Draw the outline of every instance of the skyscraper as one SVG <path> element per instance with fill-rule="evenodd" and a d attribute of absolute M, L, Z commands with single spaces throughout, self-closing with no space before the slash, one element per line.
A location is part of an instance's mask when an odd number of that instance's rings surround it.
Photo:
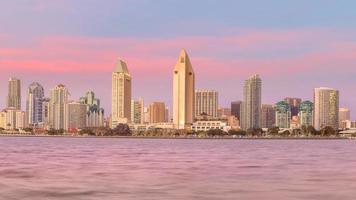
<path fill-rule="evenodd" d="M 21 110 L 21 81 L 18 79 L 14 78 L 10 78 L 8 82 L 8 90 L 7 103 L 7 107 L 10 108 L 14 108 L 17 110 Z"/>
<path fill-rule="evenodd" d="M 253 75 L 253 76 L 246 80 L 244 86 L 244 100 L 242 106 L 243 112 L 242 110 L 241 123 L 241 127 L 244 131 L 250 128 L 260 128 L 261 126 L 260 119 L 261 121 L 261 95 L 262 81 L 259 76 L 260 75 Z"/>
<path fill-rule="evenodd" d="M 49 112 L 49 127 L 57 130 L 61 129 L 65 129 L 65 106 L 68 100 L 69 93 L 67 89 L 64 85 L 60 84 L 54 88 L 50 90 Z"/>
<path fill-rule="evenodd" d="M 275 107 L 274 105 L 266 104 L 262 104 L 261 113 L 261 127 L 264 128 L 270 128 L 274 126 L 275 126 L 275 111 L 276 113 Z"/>
<path fill-rule="evenodd" d="M 173 124 L 176 129 L 184 129 L 191 126 L 194 121 L 194 107 L 195 99 L 194 101 L 195 95 L 195 76 L 192 65 L 188 56 L 187 52 L 183 49 L 180 54 L 179 58 L 174 69 L 173 76 Z"/>
<path fill-rule="evenodd" d="M 280 128 L 290 128 L 291 114 L 291 112 L 290 105 L 284 101 L 282 101 L 277 103 L 275 109 L 276 109 L 275 116 L 276 126 Z"/>
<path fill-rule="evenodd" d="M 319 130 L 324 127 L 329 126 L 337 130 L 339 121 L 338 119 L 339 111 L 339 91 L 331 88 L 319 87 L 321 88 L 315 88 L 314 91 L 314 127 L 318 130 Z"/>
<path fill-rule="evenodd" d="M 206 115 L 215 118 L 217 117 L 218 103 L 218 92 L 213 90 L 196 90 L 195 93 L 195 117 L 197 117 L 204 113 Z"/>
<path fill-rule="evenodd" d="M 166 110 L 165 103 L 163 102 L 154 102 L 150 104 L 149 109 L 149 116 L 150 114 L 149 121 L 151 123 L 157 123 L 166 122 Z"/>
<path fill-rule="evenodd" d="M 242 101 L 233 101 L 235 102 L 231 102 L 231 114 L 235 116 L 239 121 L 241 117 L 241 107 Z"/>
<path fill-rule="evenodd" d="M 302 126 L 306 126 L 306 127 L 314 125 L 313 124 L 313 107 L 314 107 L 312 102 L 310 101 L 303 101 L 300 105 L 299 112 L 298 117 L 299 115 L 300 125 Z"/>
<path fill-rule="evenodd" d="M 44 89 L 39 83 L 35 82 L 31 84 L 30 83 L 29 89 L 28 87 L 26 106 L 27 119 L 29 124 L 33 126 L 41 122 L 43 122 L 42 115 L 42 104 L 44 97 Z"/>
<path fill-rule="evenodd" d="M 300 104 L 302 100 L 299 98 L 287 97 L 283 100 L 288 104 L 289 104 L 289 106 L 291 110 L 291 114 L 292 118 L 294 116 L 298 116 Z"/>
<path fill-rule="evenodd" d="M 131 91 L 132 79 L 130 74 L 126 63 L 122 60 L 118 60 L 116 65 L 115 70 L 112 74 L 112 128 L 114 128 L 120 123 L 129 123 L 131 119 Z"/>
<path fill-rule="evenodd" d="M 143 98 L 139 98 L 136 102 L 136 100 L 132 100 L 131 103 L 131 123 L 138 124 L 144 124 L 144 102 Z"/>
<path fill-rule="evenodd" d="M 104 109 L 100 107 L 100 99 L 98 99 L 95 97 L 95 93 L 92 91 L 88 91 L 85 96 L 80 98 L 80 103 L 86 105 L 87 112 L 86 115 L 87 113 L 86 121 L 87 119 L 86 126 L 89 127 L 100 127 L 104 126 Z M 70 106 L 73 107 L 74 105 Z"/>

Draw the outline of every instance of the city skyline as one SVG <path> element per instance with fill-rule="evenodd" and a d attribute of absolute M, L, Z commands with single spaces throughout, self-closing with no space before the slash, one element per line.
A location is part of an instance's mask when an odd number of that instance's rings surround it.
<path fill-rule="evenodd" d="M 207 88 L 219 91 L 220 105 L 228 108 L 231 101 L 242 100 L 243 81 L 249 76 L 257 73 L 264 79 L 262 102 L 268 104 L 274 104 L 289 96 L 309 100 L 313 100 L 313 89 L 317 87 L 331 87 L 340 90 L 340 106 L 356 110 L 356 98 L 351 91 L 356 91 L 356 81 L 352 79 L 356 74 L 356 63 L 354 29 L 356 15 L 349 4 L 341 2 L 335 3 L 329 2 L 320 7 L 320 2 L 301 1 L 288 3 L 288 10 L 284 10 L 287 4 L 280 1 L 259 2 L 259 6 L 252 2 L 230 1 L 223 5 L 210 1 L 204 4 L 199 1 L 192 2 L 184 15 L 173 11 L 184 3 L 175 0 L 169 3 L 161 2 L 157 8 L 148 2 L 109 1 L 98 10 L 97 6 L 99 1 L 88 5 L 78 1 L 70 5 L 68 1 L 54 2 L 34 1 L 19 5 L 11 2 L 0 2 L 0 26 L 4 27 L 0 33 L 0 70 L 0 105 L 5 108 L 7 91 L 7 81 L 9 77 L 16 77 L 22 81 L 22 97 L 26 97 L 26 89 L 34 80 L 44 86 L 47 97 L 49 89 L 60 83 L 66 85 L 71 93 L 71 99 L 78 99 L 84 91 L 93 90 L 102 101 L 103 107 L 109 114 L 111 110 L 110 87 L 111 83 L 110 74 L 118 57 L 125 59 L 130 67 L 130 71 L 135 80 L 133 84 L 133 99 L 143 96 L 146 102 L 164 101 L 170 109 L 172 105 L 171 88 L 171 70 L 176 60 L 176 54 L 182 48 L 186 48 L 194 62 L 194 68 L 197 75 L 196 88 L 201 89 Z M 281 19 L 295 16 L 302 9 L 304 15 L 286 23 Z M 82 5 L 81 18 L 74 10 Z M 203 11 L 218 8 L 217 12 L 208 14 Z M 244 10 L 252 10 L 260 12 L 254 16 Z M 345 15 L 332 15 L 330 10 L 338 11 Z M 137 13 L 145 7 L 146 15 Z M 94 16 L 99 16 L 97 21 L 90 21 Z M 18 16 L 16 22 L 11 20 L 14 15 Z M 26 24 L 26 26 L 14 26 L 14 24 Z M 22 108 L 26 107 L 22 98 Z M 336 74 L 332 79 L 329 74 Z M 351 112 L 353 119 L 356 113 Z M 56 9 L 56 15 L 51 13 Z"/>

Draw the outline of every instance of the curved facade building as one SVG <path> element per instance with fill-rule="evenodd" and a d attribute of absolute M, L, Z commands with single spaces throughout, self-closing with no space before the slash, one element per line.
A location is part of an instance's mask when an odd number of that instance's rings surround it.
<path fill-rule="evenodd" d="M 299 109 L 298 117 L 299 115 L 300 125 L 303 126 L 307 126 L 305 127 L 312 126 L 313 124 L 313 114 L 314 104 L 310 101 L 304 101 L 300 104 Z"/>

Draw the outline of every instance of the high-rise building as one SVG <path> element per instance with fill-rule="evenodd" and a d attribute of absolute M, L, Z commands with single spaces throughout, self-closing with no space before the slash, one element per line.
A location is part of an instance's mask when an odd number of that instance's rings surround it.
<path fill-rule="evenodd" d="M 314 91 L 314 122 L 313 124 L 316 129 L 319 130 L 324 127 L 329 126 L 337 130 L 339 121 L 338 119 L 339 111 L 339 91 L 331 88 L 319 87 L 321 88 L 315 88 Z"/>
<path fill-rule="evenodd" d="M 139 98 L 136 102 L 136 100 L 132 100 L 131 103 L 131 123 L 138 124 L 144 124 L 144 102 L 143 98 Z"/>
<path fill-rule="evenodd" d="M 123 60 L 119 60 L 116 65 L 115 70 L 112 74 L 112 128 L 116 127 L 120 123 L 129 123 L 131 119 L 131 93 L 132 79 L 128 69 L 127 64 Z"/>
<path fill-rule="evenodd" d="M 245 130 L 252 128 L 260 128 L 261 126 L 260 120 L 261 120 L 261 96 L 262 81 L 259 76 L 260 75 L 253 75 L 253 76 L 246 80 L 244 86 L 244 100 L 242 104 L 241 126 L 242 129 Z"/>
<path fill-rule="evenodd" d="M 233 101 L 235 102 L 231 102 L 231 114 L 237 118 L 239 121 L 241 117 L 241 107 L 242 101 Z"/>
<path fill-rule="evenodd" d="M 340 108 L 339 111 L 339 127 L 343 129 L 346 129 L 346 121 L 350 121 L 350 110 L 347 108 Z"/>
<path fill-rule="evenodd" d="M 275 106 L 270 104 L 262 104 L 261 113 L 261 127 L 264 128 L 270 128 L 274 126 L 275 126 L 275 115 L 276 109 L 275 111 Z"/>
<path fill-rule="evenodd" d="M 84 104 L 80 102 L 67 102 L 65 106 L 65 122 L 64 129 L 69 131 L 74 130 L 85 128 L 87 125 L 87 105 Z"/>
<path fill-rule="evenodd" d="M 215 118 L 217 118 L 218 102 L 218 92 L 213 90 L 196 90 L 195 93 L 195 117 L 201 116 L 202 114 L 205 115 Z"/>
<path fill-rule="evenodd" d="M 149 121 L 151 123 L 157 123 L 166 122 L 166 110 L 165 103 L 163 102 L 154 102 L 150 104 L 149 109 L 149 116 L 150 114 Z"/>
<path fill-rule="evenodd" d="M 18 79 L 14 78 L 10 78 L 8 82 L 8 90 L 7 103 L 7 107 L 10 108 L 14 108 L 17 110 L 21 110 L 21 81 Z"/>
<path fill-rule="evenodd" d="M 302 100 L 300 98 L 286 97 L 284 100 L 289 106 L 291 110 L 291 114 L 292 118 L 294 116 L 298 116 L 300 104 Z"/>
<path fill-rule="evenodd" d="M 57 130 L 64 129 L 65 129 L 65 106 L 68 100 L 69 93 L 67 88 L 64 85 L 60 84 L 54 88 L 50 90 L 49 112 L 49 127 Z"/>
<path fill-rule="evenodd" d="M 88 91 L 85 96 L 80 98 L 80 103 L 86 105 L 87 112 L 87 116 L 86 118 L 87 122 L 86 123 L 86 127 L 100 127 L 104 126 L 104 109 L 100 107 L 100 99 L 98 99 L 95 97 L 95 93 L 92 91 Z"/>
<path fill-rule="evenodd" d="M 35 82 L 31 84 L 30 83 L 29 89 L 28 87 L 26 106 L 27 119 L 28 123 L 32 126 L 36 126 L 37 125 L 43 121 L 42 116 L 42 104 L 44 97 L 44 89 L 39 83 Z"/>
<path fill-rule="evenodd" d="M 188 56 L 187 52 L 183 49 L 180 54 L 179 58 L 174 69 L 173 76 L 173 120 L 174 128 L 178 129 L 182 129 L 189 128 L 194 121 L 194 107 L 195 99 L 194 101 L 195 95 L 195 76 L 192 65 Z"/>
<path fill-rule="evenodd" d="M 313 107 L 314 107 L 312 102 L 310 101 L 303 101 L 300 105 L 299 112 L 298 116 L 299 116 L 300 125 L 305 127 L 312 126 L 313 124 Z"/>
<path fill-rule="evenodd" d="M 275 123 L 277 127 L 282 128 L 290 128 L 291 116 L 291 112 L 290 105 L 284 101 L 280 101 L 282 102 L 278 102 L 275 107 L 276 110 L 275 115 Z"/>

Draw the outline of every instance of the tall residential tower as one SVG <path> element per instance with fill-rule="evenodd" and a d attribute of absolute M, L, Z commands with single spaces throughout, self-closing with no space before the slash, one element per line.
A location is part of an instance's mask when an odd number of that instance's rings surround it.
<path fill-rule="evenodd" d="M 329 126 L 337 130 L 338 128 L 339 123 L 338 119 L 339 115 L 339 91 L 331 88 L 319 87 L 321 88 L 315 88 L 314 91 L 314 122 L 313 124 L 316 129 L 319 130 L 324 127 Z"/>
<path fill-rule="evenodd" d="M 261 112 L 261 95 L 262 81 L 259 75 L 253 75 L 253 76 L 246 80 L 244 86 L 244 100 L 242 104 L 241 121 L 241 127 L 244 131 L 245 130 L 252 128 L 261 128 L 261 116 L 260 118 Z"/>
<path fill-rule="evenodd" d="M 49 122 L 50 128 L 56 129 L 57 130 L 61 129 L 65 129 L 65 107 L 68 100 L 69 93 L 67 88 L 64 85 L 60 84 L 54 88 L 50 90 L 49 112 Z"/>
<path fill-rule="evenodd" d="M 7 108 L 14 108 L 18 110 L 21 110 L 21 82 L 19 79 L 15 78 L 10 78 L 8 82 L 8 89 L 7 104 Z"/>

